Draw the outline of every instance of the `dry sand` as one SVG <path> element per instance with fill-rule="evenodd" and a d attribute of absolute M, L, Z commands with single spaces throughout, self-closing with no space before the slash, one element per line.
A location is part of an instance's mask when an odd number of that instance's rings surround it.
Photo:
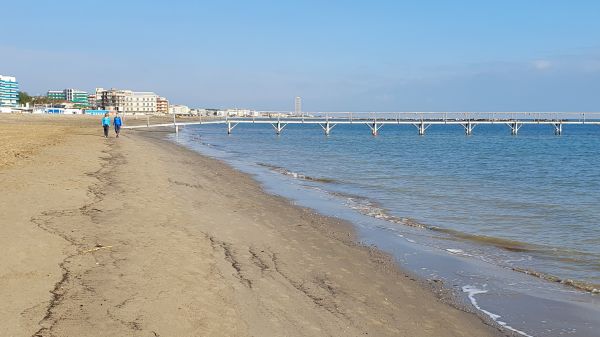
<path fill-rule="evenodd" d="M 125 130 L 120 138 L 102 139 L 99 118 L 45 116 L 0 116 L 1 149 L 0 166 L 0 284 L 0 336 L 410 336 L 498 336 L 497 330 L 486 325 L 475 315 L 458 310 L 438 300 L 433 293 L 398 270 L 385 254 L 354 244 L 351 226 L 291 205 L 286 200 L 263 193 L 255 181 L 220 162 L 197 154 L 160 139 L 160 132 L 137 132 Z"/>

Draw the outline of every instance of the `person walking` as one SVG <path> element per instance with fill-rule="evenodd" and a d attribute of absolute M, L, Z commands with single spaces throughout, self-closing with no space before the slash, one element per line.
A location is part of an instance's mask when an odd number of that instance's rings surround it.
<path fill-rule="evenodd" d="M 105 113 L 105 114 L 102 120 L 102 124 L 104 131 L 104 137 L 107 138 L 108 138 L 109 131 L 110 127 L 110 120 L 109 113 Z"/>
<path fill-rule="evenodd" d="M 116 137 L 118 138 L 120 133 L 121 125 L 122 127 L 122 122 L 121 118 L 118 114 L 114 117 L 113 122 L 113 124 L 115 129 Z"/>

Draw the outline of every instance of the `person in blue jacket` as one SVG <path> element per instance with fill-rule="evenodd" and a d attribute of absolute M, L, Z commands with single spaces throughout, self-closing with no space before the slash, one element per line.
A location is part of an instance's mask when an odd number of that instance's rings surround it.
<path fill-rule="evenodd" d="M 102 120 L 102 124 L 104 131 L 104 137 L 107 138 L 108 138 L 109 131 L 110 127 L 110 118 L 108 113 L 105 113 L 105 114 Z"/>
<path fill-rule="evenodd" d="M 114 117 L 113 122 L 113 124 L 115 129 L 116 137 L 118 138 L 120 133 L 121 125 L 122 127 L 122 122 L 121 118 L 118 114 Z"/>

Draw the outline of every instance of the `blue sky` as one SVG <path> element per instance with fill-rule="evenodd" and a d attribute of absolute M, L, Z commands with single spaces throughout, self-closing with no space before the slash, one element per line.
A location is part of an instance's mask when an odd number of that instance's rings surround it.
<path fill-rule="evenodd" d="M 23 90 L 33 94 L 69 87 L 91 90 L 96 87 L 113 87 L 156 92 L 176 103 L 199 107 L 242 107 L 266 110 L 293 110 L 293 96 L 302 96 L 305 111 L 600 111 L 600 1 L 511 1 L 383 1 L 181 1 L 67 1 L 8 1 L 3 4 L 0 73 L 17 76 Z"/>

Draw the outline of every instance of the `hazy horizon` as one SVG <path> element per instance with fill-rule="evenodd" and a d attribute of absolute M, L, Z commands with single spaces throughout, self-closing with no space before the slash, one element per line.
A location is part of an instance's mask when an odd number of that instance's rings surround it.
<path fill-rule="evenodd" d="M 109 0 L 97 5 L 68 0 L 61 3 L 32 2 L 3 4 L 5 31 L 0 49 L 0 74 L 16 76 L 24 92 L 43 95 L 48 90 L 75 88 L 90 91 L 97 87 L 153 91 L 174 103 L 195 107 L 234 107 L 264 110 L 294 110 L 294 96 L 302 96 L 304 111 L 600 111 L 600 3 L 592 1 L 506 1 L 495 3 L 475 1 L 373 1 L 369 2 L 335 1 L 324 3 L 316 1 L 236 1 L 210 2 L 174 1 L 149 4 L 141 1 L 120 2 Z"/>

